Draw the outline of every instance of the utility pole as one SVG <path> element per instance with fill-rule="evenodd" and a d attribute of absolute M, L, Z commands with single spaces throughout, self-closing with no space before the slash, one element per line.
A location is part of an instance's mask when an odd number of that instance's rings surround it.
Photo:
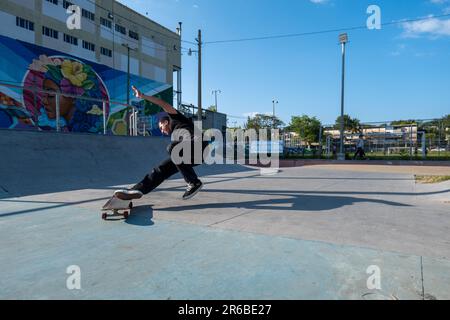
<path fill-rule="evenodd" d="M 340 136 L 340 151 L 338 156 L 338 160 L 345 160 L 344 145 L 344 95 L 345 73 L 345 52 L 346 44 L 348 41 L 348 36 L 346 33 L 339 35 L 339 41 L 341 45 L 342 49 L 342 68 L 341 91 L 341 113 Z"/>
<path fill-rule="evenodd" d="M 177 110 L 181 110 L 180 109 L 182 102 L 182 75 L 181 64 L 179 68 L 176 68 L 177 72 Z M 179 27 L 177 28 L 178 34 L 180 38 L 180 42 L 181 44 L 182 34 L 182 22 L 179 22 Z M 181 48 L 179 48 L 180 50 L 181 52 Z"/>
<path fill-rule="evenodd" d="M 217 97 L 217 93 L 221 93 L 221 90 L 213 90 L 212 93 L 213 94 L 215 95 L 215 102 L 216 112 L 218 112 L 218 106 Z"/>
<path fill-rule="evenodd" d="M 202 45 L 201 34 L 201 30 L 198 30 L 198 38 L 196 39 L 198 43 L 198 121 L 202 121 L 202 73 L 201 75 L 202 69 L 202 60 L 201 53 Z"/>

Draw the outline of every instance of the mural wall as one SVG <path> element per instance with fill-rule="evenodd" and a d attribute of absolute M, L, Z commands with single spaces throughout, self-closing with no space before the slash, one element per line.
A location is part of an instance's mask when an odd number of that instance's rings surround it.
<path fill-rule="evenodd" d="M 50 49 L 6 37 L 0 35 L 0 128 L 39 130 L 56 130 L 56 100 L 55 95 L 47 93 L 34 93 L 31 88 L 79 96 L 77 98 L 60 96 L 60 127 L 63 132 L 82 132 L 98 134 L 103 134 L 103 102 L 81 99 L 86 98 L 106 101 L 107 134 L 124 135 L 128 134 L 127 123 L 128 112 L 126 107 L 113 102 L 126 102 L 128 89 L 130 93 L 131 103 L 139 109 L 141 118 L 145 120 L 145 125 L 141 123 L 148 135 L 161 135 L 157 125 L 159 117 L 163 114 L 161 108 L 146 101 L 139 101 L 135 99 L 127 86 L 127 74 L 121 71 L 112 69 L 107 66 L 84 60 Z M 173 100 L 172 86 L 137 76 L 131 74 L 130 82 L 146 94 L 157 96 L 170 104 Z M 11 87 L 6 85 L 13 85 L 23 87 L 27 89 Z"/>

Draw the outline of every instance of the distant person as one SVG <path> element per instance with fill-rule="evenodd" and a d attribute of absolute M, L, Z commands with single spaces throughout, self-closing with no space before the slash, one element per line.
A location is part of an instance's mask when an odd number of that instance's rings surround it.
<path fill-rule="evenodd" d="M 360 136 L 359 134 L 359 138 L 356 145 L 357 149 L 353 158 L 354 161 L 358 156 L 363 159 L 365 159 L 364 145 L 364 141 L 362 133 Z"/>
<path fill-rule="evenodd" d="M 167 148 L 170 157 L 163 161 L 148 174 L 138 183 L 129 189 L 115 191 L 115 196 L 120 199 L 125 200 L 140 199 L 143 195 L 152 191 L 164 181 L 179 171 L 188 185 L 182 198 L 185 200 L 190 198 L 199 192 L 203 185 L 199 179 L 193 168 L 198 164 L 194 164 L 194 148 L 192 144 L 191 149 L 191 156 L 190 163 L 185 163 L 175 164 L 172 159 L 171 154 L 174 147 L 180 143 L 194 143 L 196 137 L 194 135 L 194 126 L 193 122 L 175 109 L 168 103 L 155 97 L 145 95 L 133 86 L 132 88 L 135 95 L 138 98 L 144 99 L 160 106 L 168 115 L 159 119 L 159 127 L 162 133 L 166 135 L 170 135 L 177 130 L 184 130 L 189 135 L 183 135 L 182 140 L 172 141 Z M 202 141 L 202 154 L 208 143 Z"/>

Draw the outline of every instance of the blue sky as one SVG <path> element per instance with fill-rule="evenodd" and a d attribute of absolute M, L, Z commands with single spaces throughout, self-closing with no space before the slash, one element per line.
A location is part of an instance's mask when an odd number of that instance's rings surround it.
<path fill-rule="evenodd" d="M 272 113 L 272 99 L 277 98 L 276 114 L 287 124 L 292 116 L 305 114 L 318 117 L 324 124 L 332 123 L 340 113 L 340 98 L 341 54 L 337 32 L 298 37 L 244 42 L 205 45 L 203 56 L 203 107 L 215 104 L 211 90 L 220 89 L 218 109 L 232 116 L 241 117 L 255 113 Z M 380 30 L 354 30 L 348 32 L 350 40 L 347 48 L 346 87 L 345 112 L 365 122 L 412 118 L 428 119 L 450 114 L 450 16 L 421 21 L 385 26 Z M 202 29 L 203 41 L 211 41 L 307 32 L 366 25 L 368 6 L 374 4 L 380 6 L 382 23 L 398 20 L 441 15 L 450 13 L 450 0 L 245 0 L 119 0 L 124 4 L 143 14 L 147 12 L 151 19 L 173 30 L 177 27 L 178 21 L 183 21 L 183 40 L 195 41 L 198 29 Z M 183 102 L 197 104 L 197 58 L 186 54 L 182 56 L 183 78 Z M 243 123 L 243 118 L 230 118 L 230 125 Z M 197 49 L 191 45 L 183 42 L 183 47 Z"/>

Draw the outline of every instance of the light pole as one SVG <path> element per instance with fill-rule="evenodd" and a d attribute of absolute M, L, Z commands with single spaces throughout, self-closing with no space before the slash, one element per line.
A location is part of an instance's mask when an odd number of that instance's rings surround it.
<path fill-rule="evenodd" d="M 341 91 L 341 112 L 340 135 L 340 151 L 338 155 L 338 160 L 345 160 L 344 145 L 344 96 L 345 74 L 345 52 L 346 44 L 348 41 L 348 35 L 345 33 L 339 35 L 339 41 L 341 45 L 342 51 L 342 68 Z"/>
<path fill-rule="evenodd" d="M 201 30 L 198 30 L 198 38 L 196 39 L 198 43 L 198 121 L 202 121 L 202 61 L 201 48 L 202 50 Z"/>
<path fill-rule="evenodd" d="M 123 47 L 127 48 L 127 105 L 131 104 L 130 103 L 130 50 L 136 51 L 136 49 L 135 48 L 131 48 L 127 43 L 123 43 L 122 46 L 125 46 Z"/>
<path fill-rule="evenodd" d="M 280 103 L 278 101 L 274 99 L 272 102 L 273 104 L 273 127 L 275 127 L 275 104 L 276 104 Z"/>
<path fill-rule="evenodd" d="M 123 43 L 122 46 L 125 46 L 123 47 L 127 48 L 127 90 L 126 88 L 127 96 L 127 119 L 129 119 L 128 114 L 128 113 L 130 106 L 130 50 L 136 51 L 136 49 L 130 47 L 127 43 Z M 134 118 L 134 110 L 132 107 L 133 115 L 133 120 Z M 130 124 L 131 123 L 128 123 L 128 127 Z"/>
<path fill-rule="evenodd" d="M 213 94 L 215 95 L 215 102 L 216 112 L 218 112 L 218 109 L 217 96 L 218 93 L 221 93 L 221 90 L 213 90 L 212 93 Z"/>

